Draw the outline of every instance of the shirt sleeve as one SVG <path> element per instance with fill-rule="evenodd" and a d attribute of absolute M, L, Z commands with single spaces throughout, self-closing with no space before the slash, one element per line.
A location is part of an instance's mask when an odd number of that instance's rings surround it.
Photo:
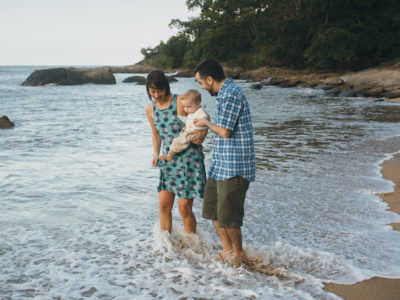
<path fill-rule="evenodd" d="M 238 98 L 237 95 L 228 94 L 227 96 L 222 98 L 221 100 L 221 104 L 220 115 L 219 117 L 216 125 L 220 126 L 232 131 L 234 128 L 238 119 L 240 112 L 241 106 L 241 102 Z"/>

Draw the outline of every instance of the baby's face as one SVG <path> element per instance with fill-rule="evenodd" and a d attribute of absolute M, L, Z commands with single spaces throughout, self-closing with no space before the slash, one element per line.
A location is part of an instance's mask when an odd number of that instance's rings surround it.
<path fill-rule="evenodd" d="M 200 103 L 197 103 L 191 99 L 182 99 L 182 104 L 185 112 L 189 114 L 196 112 L 200 105 Z"/>

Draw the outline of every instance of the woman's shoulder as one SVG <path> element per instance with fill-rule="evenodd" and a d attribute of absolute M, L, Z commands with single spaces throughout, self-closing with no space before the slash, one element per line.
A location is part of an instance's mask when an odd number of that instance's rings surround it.
<path fill-rule="evenodd" d="M 154 104 L 150 103 L 146 105 L 145 110 L 146 114 L 148 115 L 152 115 L 153 111 L 153 105 Z"/>
<path fill-rule="evenodd" d="M 178 116 L 187 116 L 187 113 L 184 111 L 182 103 L 181 104 L 182 95 L 175 95 L 177 104 L 176 103 L 177 107 L 177 112 Z"/>

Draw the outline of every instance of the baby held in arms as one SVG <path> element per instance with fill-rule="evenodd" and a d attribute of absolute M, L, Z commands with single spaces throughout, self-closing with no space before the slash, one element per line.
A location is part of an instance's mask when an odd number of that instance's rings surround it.
<path fill-rule="evenodd" d="M 208 127 L 198 127 L 194 125 L 194 119 L 200 119 L 205 118 L 209 120 L 209 115 L 206 113 L 201 105 L 201 94 L 197 91 L 193 89 L 188 89 L 181 97 L 181 102 L 183 106 L 184 111 L 188 114 L 186 117 L 179 116 L 185 123 L 185 127 L 181 131 L 178 137 L 174 138 L 171 144 L 167 155 L 160 156 L 160 160 L 166 160 L 171 161 L 174 155 L 181 152 L 186 149 L 189 145 L 192 139 L 193 132 L 196 130 L 206 130 Z"/>

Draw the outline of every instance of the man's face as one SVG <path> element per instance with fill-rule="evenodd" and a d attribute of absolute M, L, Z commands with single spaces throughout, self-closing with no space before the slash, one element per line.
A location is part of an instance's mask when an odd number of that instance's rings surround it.
<path fill-rule="evenodd" d="M 215 91 L 214 86 L 214 79 L 213 81 L 212 77 L 208 76 L 205 78 L 200 77 L 200 75 L 198 71 L 195 75 L 196 81 L 200 84 L 202 89 L 205 90 L 207 90 L 211 96 L 217 96 L 218 92 Z"/>

